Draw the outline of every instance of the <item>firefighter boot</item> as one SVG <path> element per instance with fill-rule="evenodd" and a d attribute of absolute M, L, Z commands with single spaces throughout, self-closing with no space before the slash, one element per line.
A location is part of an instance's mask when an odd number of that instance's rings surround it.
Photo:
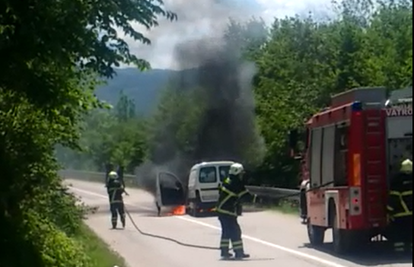
<path fill-rule="evenodd" d="M 250 255 L 243 252 L 236 252 L 235 254 L 235 258 L 236 260 L 240 260 L 248 258 L 250 258 Z"/>
<path fill-rule="evenodd" d="M 244 253 L 243 242 L 244 241 L 240 240 L 238 241 L 232 242 L 233 246 L 233 250 L 235 253 L 235 259 L 237 260 L 246 259 L 244 258 L 248 258 L 251 256 L 248 254 Z"/>
<path fill-rule="evenodd" d="M 233 254 L 229 252 L 229 251 L 225 249 L 221 249 L 221 258 L 224 259 L 229 259 L 233 257 Z"/>
<path fill-rule="evenodd" d="M 230 240 L 225 238 L 222 238 L 220 243 L 221 257 L 223 259 L 228 259 L 232 257 L 234 256 L 229 252 L 230 243 Z"/>
<path fill-rule="evenodd" d="M 234 249 L 235 254 L 235 258 L 236 260 L 240 260 L 248 258 L 250 258 L 250 255 L 243 252 L 245 251 L 242 249 Z"/>
<path fill-rule="evenodd" d="M 125 219 L 125 215 L 122 215 L 121 218 L 122 228 L 125 228 L 126 220 Z"/>
<path fill-rule="evenodd" d="M 117 225 L 117 218 L 116 217 L 112 217 L 111 220 L 112 225 L 112 229 L 116 229 Z"/>

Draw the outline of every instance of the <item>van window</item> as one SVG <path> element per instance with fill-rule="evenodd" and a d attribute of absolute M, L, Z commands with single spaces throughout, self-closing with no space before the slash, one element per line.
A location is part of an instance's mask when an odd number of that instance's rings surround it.
<path fill-rule="evenodd" d="M 219 173 L 221 183 L 225 178 L 227 178 L 229 173 L 230 165 L 228 166 L 220 166 L 219 169 Z"/>
<path fill-rule="evenodd" d="M 213 183 L 217 182 L 217 173 L 215 165 L 210 167 L 204 167 L 200 168 L 199 178 L 199 182 L 202 183 Z"/>

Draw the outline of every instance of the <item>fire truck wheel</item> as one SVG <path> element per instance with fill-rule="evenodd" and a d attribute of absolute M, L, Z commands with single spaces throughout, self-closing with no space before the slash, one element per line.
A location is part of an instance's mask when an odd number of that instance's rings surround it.
<path fill-rule="evenodd" d="M 326 229 L 323 227 L 312 225 L 309 219 L 308 218 L 307 227 L 308 237 L 311 245 L 315 246 L 319 246 L 323 244 L 324 243 L 325 231 Z"/>

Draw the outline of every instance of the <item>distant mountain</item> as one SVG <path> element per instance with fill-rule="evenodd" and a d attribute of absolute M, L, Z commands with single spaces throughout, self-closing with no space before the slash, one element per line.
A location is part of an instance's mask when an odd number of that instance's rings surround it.
<path fill-rule="evenodd" d="M 95 92 L 99 99 L 104 100 L 115 105 L 119 98 L 120 92 L 123 91 L 126 95 L 134 100 L 137 107 L 137 111 L 142 114 L 147 115 L 156 108 L 156 105 L 160 95 L 160 93 L 170 78 L 175 74 L 180 73 L 178 71 L 163 69 L 155 69 L 143 72 L 133 68 L 116 69 L 117 74 L 113 79 L 108 80 L 107 84 L 97 88 L 96 92 Z"/>

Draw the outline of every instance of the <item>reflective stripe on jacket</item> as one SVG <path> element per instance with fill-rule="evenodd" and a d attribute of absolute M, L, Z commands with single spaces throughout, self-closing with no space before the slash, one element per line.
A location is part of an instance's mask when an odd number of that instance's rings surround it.
<path fill-rule="evenodd" d="M 225 214 L 233 216 L 237 216 L 237 206 L 241 200 L 251 201 L 255 202 L 255 195 L 251 195 L 246 188 L 244 184 L 238 177 L 234 176 L 235 177 L 230 177 L 225 179 L 222 184 L 219 188 L 219 198 L 216 209 L 215 209 L 218 213 Z"/>
<path fill-rule="evenodd" d="M 393 218 L 399 218 L 403 217 L 412 216 L 412 176 L 409 174 L 400 173 L 394 178 L 390 186 L 389 198 L 387 208 L 389 215 Z"/>
<path fill-rule="evenodd" d="M 122 195 L 124 192 L 124 188 L 121 181 L 117 179 L 111 179 L 113 180 L 109 180 L 107 184 L 107 190 L 110 202 L 110 204 L 117 203 L 121 203 L 123 202 L 123 198 Z"/>

